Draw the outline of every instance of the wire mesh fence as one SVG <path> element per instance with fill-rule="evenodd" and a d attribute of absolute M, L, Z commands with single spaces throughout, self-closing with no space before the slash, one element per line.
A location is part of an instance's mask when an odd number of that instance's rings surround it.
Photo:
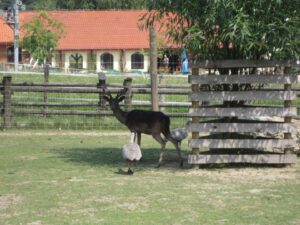
<path fill-rule="evenodd" d="M 100 101 L 100 94 L 101 90 L 97 86 L 99 82 L 97 75 L 88 77 L 82 76 L 67 76 L 50 75 L 49 79 L 49 83 L 45 83 L 43 75 L 14 74 L 12 78 L 11 112 L 12 110 L 11 125 L 11 129 L 44 129 L 73 130 L 127 130 L 127 128 L 116 119 L 107 103 L 102 107 Z M 160 110 L 171 116 L 171 124 L 172 128 L 184 126 L 187 120 L 186 116 L 189 104 L 187 94 L 189 86 L 187 80 L 186 76 L 168 76 L 163 78 L 164 84 L 160 84 L 160 90 L 170 94 L 160 94 Z M 134 75 L 136 76 L 131 76 L 133 93 L 130 105 L 130 109 L 140 109 L 151 110 L 150 87 L 150 80 L 149 76 Z M 106 86 L 115 93 L 122 88 L 123 82 L 126 77 L 125 75 L 118 76 L 114 75 L 108 75 Z M 0 101 L 1 108 L 4 108 L 3 97 Z M 4 119 L 1 119 L 1 127 L 5 127 Z M 121 102 L 122 109 L 127 107 Z M 167 86 L 172 88 L 170 92 Z M 1 80 L 4 78 L 2 74 Z"/>

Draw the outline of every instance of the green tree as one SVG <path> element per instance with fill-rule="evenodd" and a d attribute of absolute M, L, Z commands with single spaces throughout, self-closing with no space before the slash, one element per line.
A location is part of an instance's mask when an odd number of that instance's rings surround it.
<path fill-rule="evenodd" d="M 28 7 L 27 8 L 31 10 L 55 10 L 57 7 L 57 0 L 46 1 L 42 0 L 34 0 L 36 1 L 32 1 L 28 3 Z"/>
<path fill-rule="evenodd" d="M 8 7 L 12 7 L 13 3 L 13 1 L 11 0 L 0 0 L 0 9 L 7 9 Z"/>
<path fill-rule="evenodd" d="M 28 7 L 29 9 L 42 10 L 51 10 L 55 9 L 72 10 L 76 9 L 93 10 L 119 9 L 140 9 L 145 8 L 146 4 L 146 0 L 55 0 L 47 1 L 41 0 L 37 0 L 29 3 Z"/>
<path fill-rule="evenodd" d="M 61 22 L 51 18 L 46 12 L 40 12 L 29 21 L 25 23 L 22 27 L 24 31 L 24 36 L 22 42 L 22 47 L 28 51 L 33 58 L 39 60 L 39 62 L 44 62 L 52 57 L 52 56 L 60 38 L 64 35 L 63 26 Z"/>
<path fill-rule="evenodd" d="M 148 10 L 157 10 L 156 12 L 150 11 L 145 17 L 148 25 L 154 21 L 160 20 L 168 27 L 168 33 L 175 41 L 180 42 L 192 53 L 195 58 L 204 59 L 235 59 L 240 58 L 259 59 L 263 57 L 267 57 L 271 59 L 275 59 L 299 58 L 300 52 L 300 0 L 259 0 L 255 1 L 249 0 L 214 0 L 210 1 L 202 0 L 195 1 L 189 0 L 159 0 L 155 1 L 148 1 Z M 165 20 L 161 20 L 164 16 Z"/>

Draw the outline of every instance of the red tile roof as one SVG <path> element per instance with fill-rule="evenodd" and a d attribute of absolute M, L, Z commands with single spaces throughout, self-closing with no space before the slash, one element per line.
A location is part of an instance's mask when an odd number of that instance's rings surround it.
<path fill-rule="evenodd" d="M 9 27 L 5 22 L 4 18 L 0 16 L 0 44 L 11 43 L 13 42 L 13 32 L 12 28 Z"/>
<path fill-rule="evenodd" d="M 102 49 L 110 50 L 117 49 L 144 49 L 149 48 L 149 36 L 148 31 L 139 29 L 140 17 L 147 12 L 142 10 L 138 11 L 125 11 L 52 11 L 48 12 L 51 17 L 61 21 L 64 25 L 65 35 L 59 42 L 57 50 L 84 50 L 95 49 L 93 50 Z M 0 24 L 0 42 L 3 41 L 13 40 L 12 32 L 10 29 L 10 35 L 8 31 L 2 32 L 1 22 Z M 20 12 L 20 24 L 31 19 L 37 12 Z"/>

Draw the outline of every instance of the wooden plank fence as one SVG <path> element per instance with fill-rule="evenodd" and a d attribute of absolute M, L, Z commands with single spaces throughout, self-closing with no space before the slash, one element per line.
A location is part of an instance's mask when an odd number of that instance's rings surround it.
<path fill-rule="evenodd" d="M 192 138 L 189 141 L 189 146 L 192 150 L 192 154 L 188 155 L 188 162 L 195 166 L 200 164 L 215 163 L 261 163 L 290 164 L 296 162 L 296 156 L 293 151 L 297 144 L 292 138 L 292 133 L 296 132 L 296 128 L 292 124 L 292 117 L 297 117 L 297 108 L 292 106 L 292 101 L 298 98 L 297 94 L 292 88 L 292 84 L 299 82 L 299 75 L 291 73 L 291 66 L 300 66 L 294 61 L 264 61 L 242 60 L 226 60 L 222 61 L 210 61 L 194 62 L 192 66 L 192 75 L 188 78 L 191 85 L 191 93 L 188 95 L 192 106 L 189 112 L 192 122 L 189 126 L 189 130 L 192 134 Z M 279 67 L 284 67 L 284 74 L 252 74 L 254 75 L 243 74 L 243 70 L 247 68 L 266 67 Z M 280 100 L 285 104 L 273 107 L 268 106 L 250 105 L 257 100 Z M 249 88 L 252 84 L 283 84 L 283 89 L 272 89 L 260 88 Z M 199 75 L 200 68 L 211 69 L 226 71 L 226 74 L 218 75 Z M 218 102 L 218 104 L 207 106 L 200 104 L 201 101 L 211 101 Z M 266 117 L 282 117 L 281 121 L 266 121 Z M 283 138 L 270 137 L 267 133 L 282 133 Z M 271 154 L 266 150 L 273 150 L 279 148 L 280 154 Z M 254 153 L 242 155 L 238 153 L 248 149 Z M 224 90 L 213 90 L 213 85 L 219 85 Z M 208 118 L 211 117 L 216 117 L 219 119 L 209 120 L 200 120 L 200 118 Z M 200 87 L 207 84 L 210 88 L 206 90 Z M 238 89 L 243 85 L 249 85 L 247 89 Z M 213 151 L 219 149 L 219 154 Z M 235 74 L 237 70 L 240 74 Z M 260 150 L 259 154 L 256 150 Z"/>
<path fill-rule="evenodd" d="M 131 94 L 127 96 L 125 103 L 120 103 L 128 110 L 137 107 L 151 107 L 151 101 L 135 101 L 129 96 L 132 94 L 139 94 L 150 95 L 151 91 L 151 84 L 143 84 L 125 83 L 127 84 L 111 83 L 107 84 L 105 74 L 99 74 L 99 80 L 98 84 L 67 83 L 50 83 L 47 75 L 44 82 L 36 83 L 28 82 L 16 83 L 9 77 L 4 77 L 2 83 L 0 83 L 0 91 L 3 95 L 2 106 L 0 100 L 0 113 L 3 118 L 3 123 L 6 128 L 11 127 L 11 121 L 14 115 L 24 114 L 28 115 L 32 114 L 49 115 L 62 115 L 111 116 L 113 115 L 103 97 L 102 89 L 105 87 L 109 89 L 111 93 L 116 93 L 125 86 L 130 89 Z M 191 117 L 195 122 L 200 117 L 236 117 L 238 116 L 249 117 L 253 115 L 266 116 L 294 117 L 297 113 L 296 107 L 292 107 L 287 108 L 276 106 L 264 106 L 246 105 L 242 108 L 237 107 L 233 108 L 225 108 L 224 105 L 214 105 L 198 107 L 200 100 L 219 99 L 224 100 L 223 96 L 230 100 L 241 98 L 238 92 L 219 92 L 215 94 L 211 92 L 191 92 L 191 88 L 197 90 L 202 84 L 216 85 L 223 83 L 228 83 L 234 85 L 240 83 L 246 84 L 248 79 L 253 83 L 259 83 L 268 84 L 271 78 L 273 83 L 288 85 L 296 81 L 298 76 L 284 76 L 281 74 L 268 75 L 264 74 L 256 75 L 237 75 L 233 76 L 203 75 L 198 74 L 199 68 L 194 68 L 194 75 L 189 76 L 190 84 L 164 84 L 164 77 L 160 77 L 160 82 L 158 85 L 158 93 L 160 97 L 159 106 L 161 111 L 167 110 L 166 107 L 187 108 L 192 107 L 193 101 L 195 106 L 191 108 L 190 112 L 171 112 L 166 114 L 173 117 Z M 95 94 L 99 95 L 98 101 L 88 102 L 62 102 L 48 102 L 48 93 L 61 93 L 70 94 L 74 93 L 91 94 Z M 300 98 L 300 89 L 295 88 L 290 90 L 273 90 L 265 88 L 266 89 L 254 92 L 249 90 L 242 98 L 250 98 L 250 94 L 260 96 L 262 100 L 268 96 L 279 97 L 276 95 L 283 96 L 286 100 L 295 99 L 296 95 L 292 91 L 297 91 Z M 36 102 L 18 102 L 13 100 L 12 95 L 17 92 L 26 93 L 44 93 L 44 101 Z M 174 95 L 191 96 L 192 102 L 165 101 L 165 95 Z M 96 110 L 79 110 L 75 107 L 94 107 Z M 74 107 L 74 109 L 63 109 L 63 107 Z M 54 109 L 54 107 L 61 107 L 62 109 Z M 300 110 L 300 106 L 297 106 L 298 110 Z M 45 71 L 46 76 L 48 71 Z"/>

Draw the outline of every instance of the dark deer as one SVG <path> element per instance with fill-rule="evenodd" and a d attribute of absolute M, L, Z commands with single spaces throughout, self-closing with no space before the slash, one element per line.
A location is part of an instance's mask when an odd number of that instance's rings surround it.
<path fill-rule="evenodd" d="M 111 93 L 104 90 L 105 95 L 103 96 L 105 100 L 109 102 L 110 107 L 118 120 L 123 124 L 127 126 L 131 133 L 137 134 L 137 142 L 140 147 L 141 145 L 141 133 L 145 134 L 150 135 L 161 145 L 161 150 L 159 159 L 158 163 L 158 167 L 160 166 L 163 160 L 163 156 L 165 147 L 167 141 L 173 143 L 178 153 L 180 160 L 180 165 L 183 166 L 183 160 L 180 148 L 177 141 L 171 136 L 170 131 L 170 118 L 162 112 L 151 111 L 141 110 L 132 110 L 128 112 L 121 110 L 119 103 L 124 100 L 127 90 L 126 88 L 117 93 L 116 97 L 112 97 Z M 165 139 L 162 138 L 161 133 L 164 135 Z"/>

